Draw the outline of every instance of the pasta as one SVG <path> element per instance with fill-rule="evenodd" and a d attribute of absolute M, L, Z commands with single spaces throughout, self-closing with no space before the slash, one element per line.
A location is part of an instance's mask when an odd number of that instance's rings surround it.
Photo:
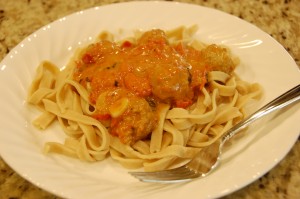
<path fill-rule="evenodd" d="M 45 153 L 57 153 L 91 162 L 103 160 L 110 156 L 125 167 L 130 169 L 143 168 L 147 171 L 161 170 L 174 166 L 179 162 L 193 158 L 201 148 L 210 145 L 218 139 L 231 127 L 245 117 L 245 107 L 250 100 L 261 98 L 262 90 L 258 83 L 251 84 L 242 80 L 233 72 L 238 63 L 238 59 L 233 57 L 228 49 L 215 45 L 206 45 L 194 39 L 193 35 L 198 29 L 194 26 L 189 28 L 181 27 L 166 32 L 157 29 L 144 32 L 136 32 L 134 36 L 120 41 L 114 41 L 113 35 L 107 32 L 101 33 L 98 41 L 83 49 L 78 50 L 65 69 L 61 70 L 49 61 L 42 62 L 37 69 L 36 74 L 28 93 L 28 102 L 40 109 L 42 113 L 33 121 L 33 125 L 40 129 L 47 129 L 54 120 L 58 122 L 65 134 L 64 143 L 46 142 L 44 148 Z"/>

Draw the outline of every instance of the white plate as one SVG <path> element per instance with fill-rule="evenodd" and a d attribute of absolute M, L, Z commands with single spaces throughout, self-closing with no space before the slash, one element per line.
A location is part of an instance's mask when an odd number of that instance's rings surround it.
<path fill-rule="evenodd" d="M 202 198 L 219 197 L 235 191 L 252 182 L 267 172 L 283 158 L 294 144 L 299 134 L 300 125 L 299 121 L 300 115 L 299 104 L 287 110 L 281 112 L 281 114 L 243 138 L 225 153 L 223 164 L 216 171 L 206 178 L 184 184 L 168 185 L 146 184 L 139 182 L 127 174 L 127 170 L 115 163 L 110 159 L 92 164 L 56 155 L 44 156 L 41 151 L 44 142 L 51 140 L 62 141 L 62 132 L 58 126 L 53 126 L 45 132 L 41 132 L 32 127 L 30 123 L 37 113 L 34 109 L 28 106 L 25 101 L 28 87 L 33 77 L 36 68 L 41 61 L 47 59 L 62 67 L 66 64 L 76 48 L 92 41 L 100 31 L 105 30 L 117 33 L 120 27 L 125 35 L 136 29 L 147 30 L 151 28 L 169 29 L 182 25 L 188 25 L 199 24 L 199 30 L 196 35 L 198 39 L 210 43 L 224 44 L 230 47 L 235 54 L 239 56 L 242 62 L 238 70 L 239 75 L 246 80 L 261 83 L 265 90 L 265 96 L 263 103 L 267 102 L 300 82 L 300 75 L 297 65 L 285 50 L 271 37 L 252 25 L 241 20 L 236 17 L 211 9 L 187 4 L 164 2 L 132 2 L 98 7 L 76 13 L 56 21 L 42 28 L 31 35 L 14 48 L 0 64 L 0 77 L 1 97 L 0 101 L 1 115 L 0 147 L 1 155 L 8 164 L 23 177 L 34 184 L 59 196 L 67 198 L 150 198 L 158 197 L 187 198 Z"/>

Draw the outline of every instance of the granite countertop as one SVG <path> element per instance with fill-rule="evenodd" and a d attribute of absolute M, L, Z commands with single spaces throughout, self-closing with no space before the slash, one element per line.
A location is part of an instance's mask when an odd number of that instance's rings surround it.
<path fill-rule="evenodd" d="M 229 0 L 180 0 L 183 2 L 192 3 L 204 6 L 215 8 L 239 17 L 255 25 L 270 35 L 283 45 L 300 67 L 300 47 L 298 39 L 300 38 L 300 0 L 249 0 L 245 1 Z M 52 0 L 13 0 L 15 1 L 0 0 L 0 60 L 2 60 L 9 51 L 27 36 L 41 27 L 59 18 L 76 11 L 91 7 L 112 3 L 123 2 L 116 0 L 70 0 L 66 1 Z M 292 149 L 284 159 L 274 168 L 265 175 L 256 181 L 240 190 L 223 198 L 237 199 L 244 198 L 250 199 L 259 198 L 288 198 L 286 199 L 300 198 L 300 142 L 299 138 Z M 19 198 L 25 199 L 38 198 L 59 198 L 39 188 L 22 178 L 15 172 L 0 158 L 0 199 Z"/>

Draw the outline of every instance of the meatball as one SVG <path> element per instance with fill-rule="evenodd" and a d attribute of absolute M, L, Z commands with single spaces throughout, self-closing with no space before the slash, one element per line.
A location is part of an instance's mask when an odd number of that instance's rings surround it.
<path fill-rule="evenodd" d="M 122 143 L 129 144 L 129 145 L 133 144 L 137 141 L 146 138 L 153 131 L 157 124 L 157 114 L 152 109 L 146 100 L 142 98 L 136 97 L 132 97 L 134 98 L 130 98 L 128 107 L 126 111 L 120 116 L 116 118 L 112 118 L 111 125 L 111 134 L 119 137 Z"/>

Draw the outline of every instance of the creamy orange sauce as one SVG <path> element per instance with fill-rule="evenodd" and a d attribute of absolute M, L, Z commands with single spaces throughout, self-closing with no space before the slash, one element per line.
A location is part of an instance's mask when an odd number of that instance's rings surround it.
<path fill-rule="evenodd" d="M 220 70 L 231 73 L 234 68 L 233 62 L 225 49 L 215 45 L 211 45 L 200 51 L 181 43 L 174 45 L 170 45 L 165 34 L 162 30 L 151 30 L 143 34 L 136 44 L 126 41 L 122 44 L 118 44 L 110 41 L 102 41 L 88 46 L 82 56 L 77 62 L 77 67 L 73 78 L 86 88 L 90 93 L 90 101 L 96 108 L 95 118 L 109 125 L 110 133 L 119 137 L 122 142 L 126 144 L 132 144 L 139 140 L 147 137 L 153 130 L 156 127 L 158 118 L 156 111 L 157 104 L 162 103 L 166 103 L 171 105 L 171 107 L 179 107 L 186 108 L 194 103 L 200 90 L 206 84 L 206 74 L 212 70 Z M 112 110 L 119 109 L 116 113 Z"/>

